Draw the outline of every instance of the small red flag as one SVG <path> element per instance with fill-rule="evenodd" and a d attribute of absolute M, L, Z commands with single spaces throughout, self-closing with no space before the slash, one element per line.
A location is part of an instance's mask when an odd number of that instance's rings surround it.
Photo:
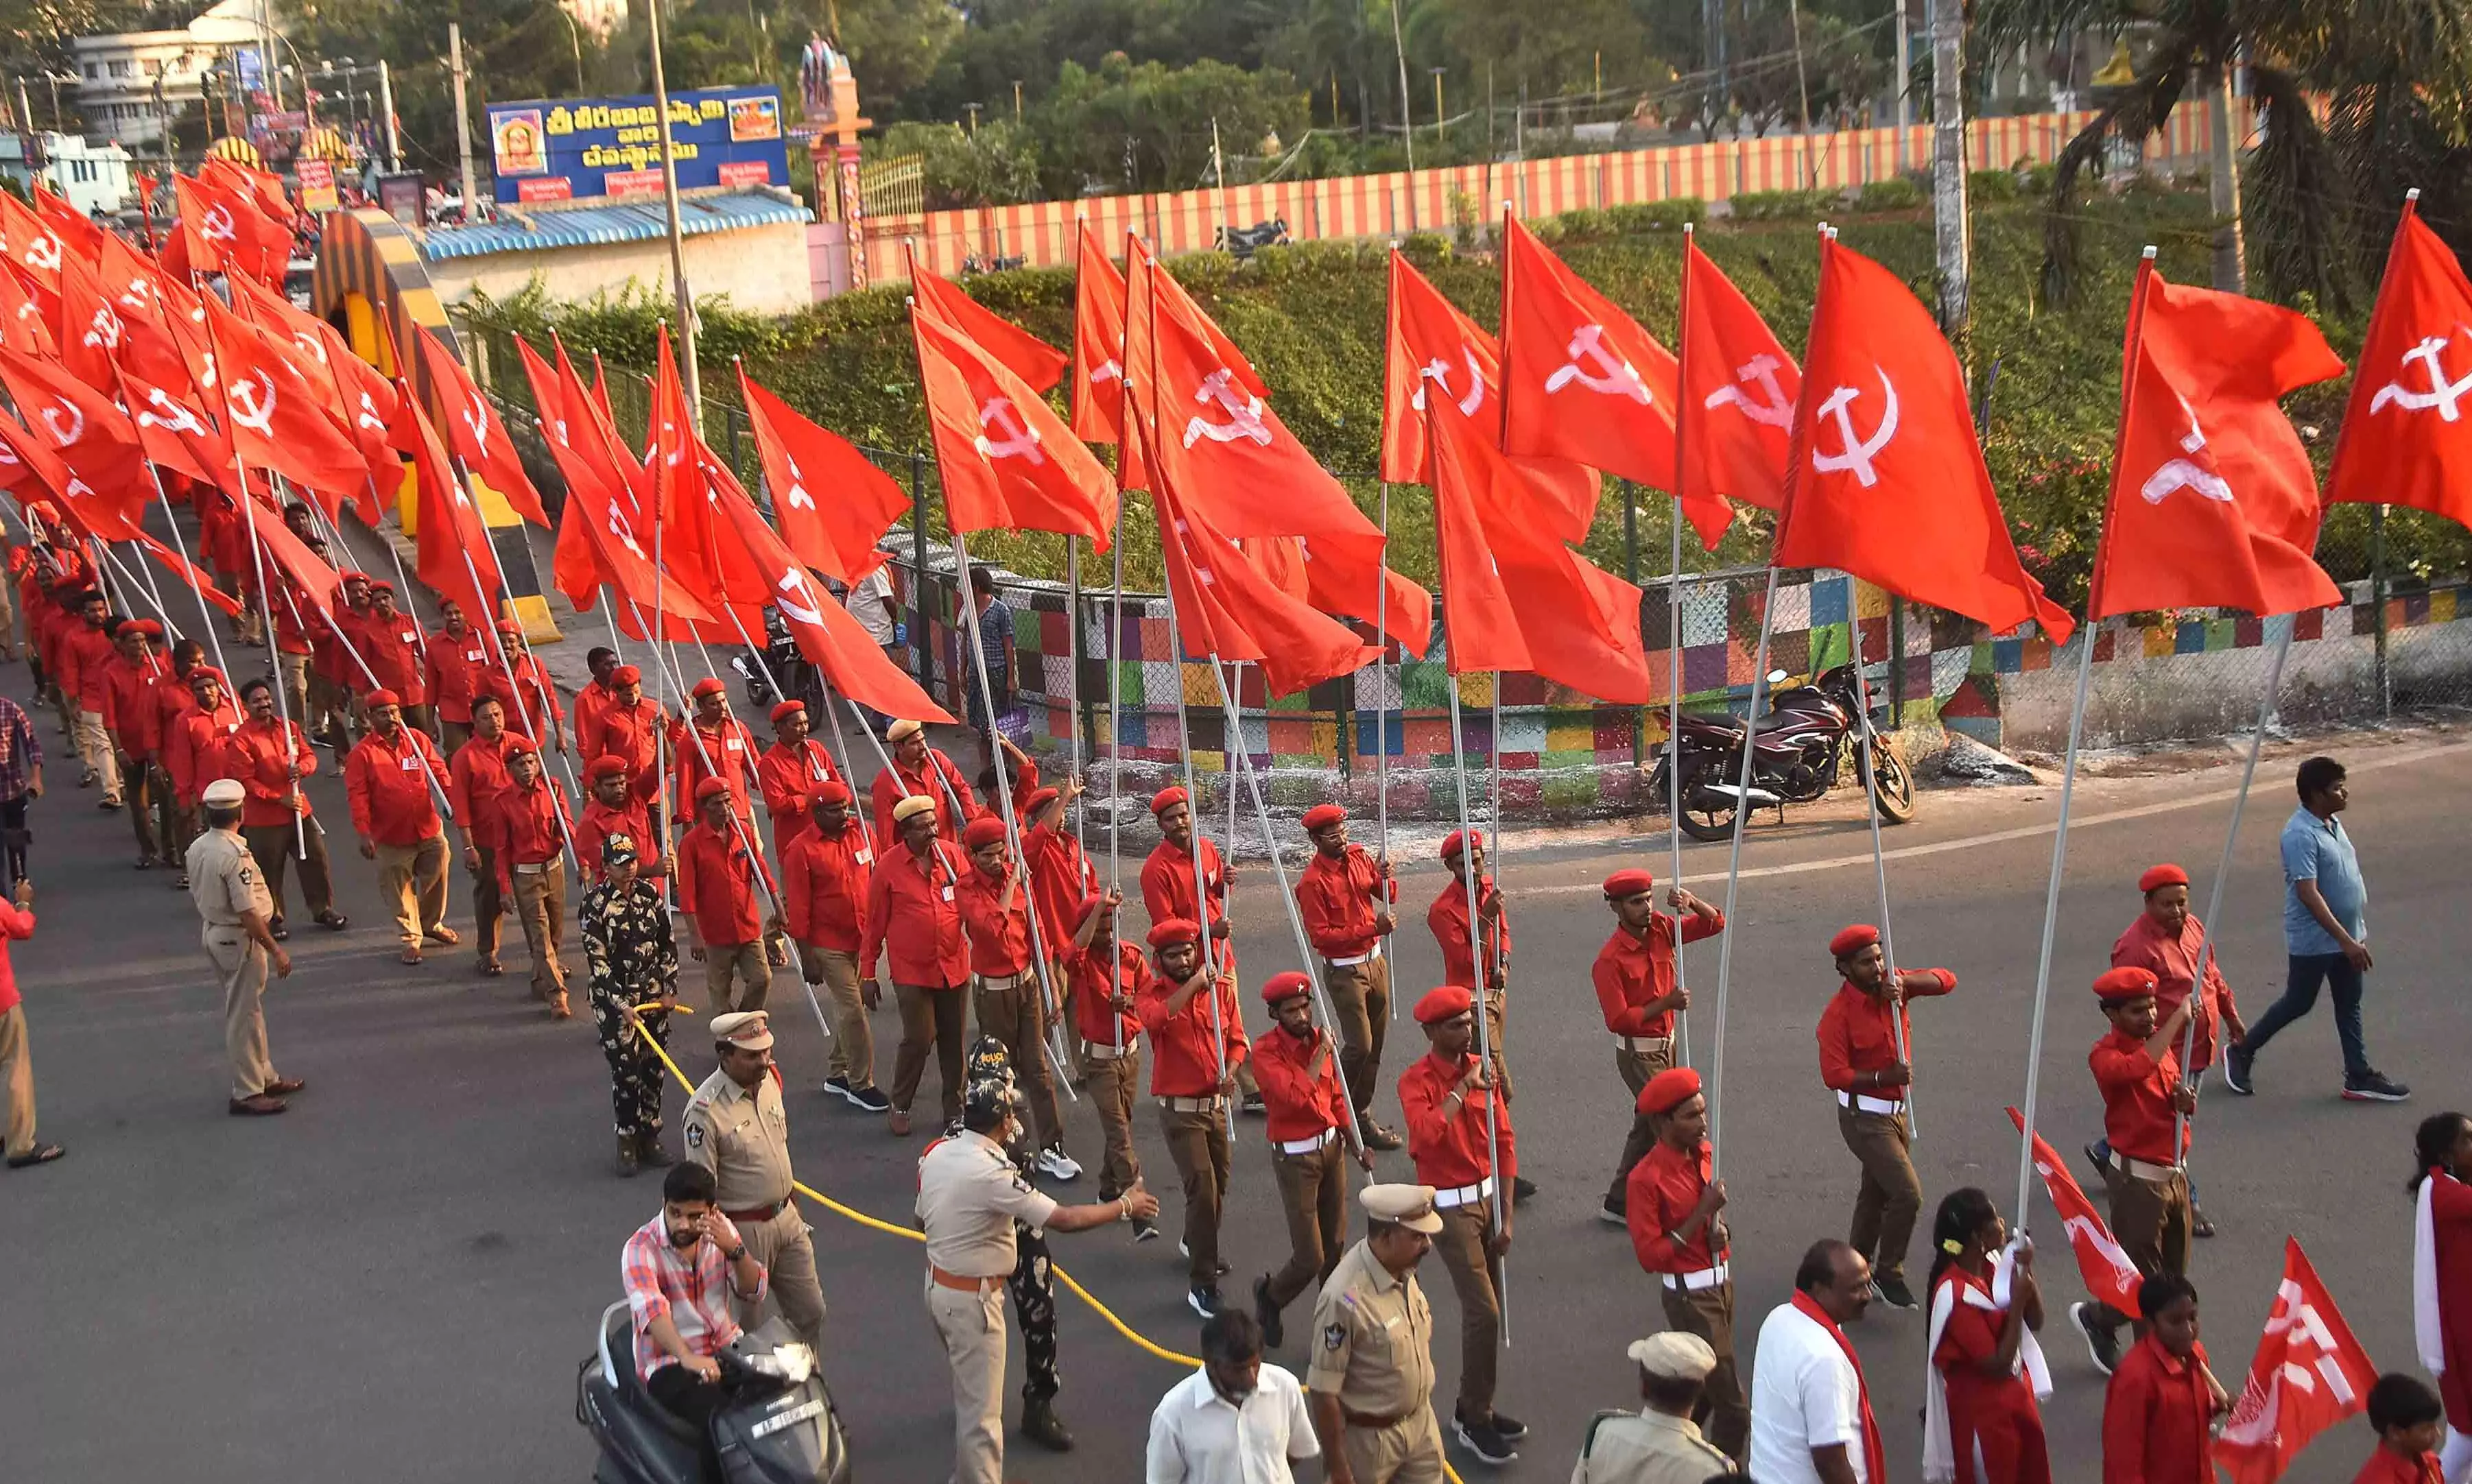
<path fill-rule="evenodd" d="M 241 319 L 209 294 L 205 300 L 215 364 L 219 371 L 225 426 L 244 465 L 272 470 L 325 498 L 330 517 L 340 510 L 340 497 L 362 493 L 368 476 L 368 463 L 336 415 L 334 385 L 310 383 L 297 365 L 298 348 Z"/>
<path fill-rule="evenodd" d="M 2285 1268 L 2245 1386 L 2213 1449 L 2214 1461 L 2232 1484 L 2272 1484 L 2316 1436 L 2343 1420 L 2363 1412 L 2378 1373 L 2295 1239 L 2287 1237 Z"/>
<path fill-rule="evenodd" d="M 1746 296 L 1697 247 L 1696 238 L 1686 232 L 1681 301 L 1676 485 L 1684 511 L 1709 550 L 1715 547 L 1732 517 L 1725 502 L 1737 501 L 1773 511 L 1781 508 L 1790 449 L 1790 434 L 1802 379 L 1797 365 Z"/>
<path fill-rule="evenodd" d="M 200 178 L 217 183 L 226 189 L 239 193 L 270 220 L 279 224 L 292 221 L 295 209 L 280 177 L 273 173 L 223 156 L 210 156 L 202 161 L 199 173 Z"/>
<path fill-rule="evenodd" d="M 2097 1300 L 2127 1315 L 2138 1314 L 2137 1292 L 2143 1277 L 2058 1156 L 2037 1133 L 2032 1140 L 2032 1163 L 2061 1223 L 2088 1292 Z M 2023 1130 L 2023 1116 L 2015 1106 L 2006 1110 L 2013 1125 Z"/>
<path fill-rule="evenodd" d="M 1123 364 L 1127 299 L 1126 277 L 1109 259 L 1085 218 L 1078 223 L 1074 340 L 1071 365 L 1071 429 L 1087 443 L 1121 443 L 1124 392 Z"/>
<path fill-rule="evenodd" d="M 31 433 L 15 419 L 0 413 L 0 486 L 14 489 L 22 498 L 39 490 L 80 534 L 112 542 L 134 539 L 141 531 L 120 502 L 104 499 L 49 446 L 47 437 Z"/>
<path fill-rule="evenodd" d="M 986 356 L 1003 364 L 1034 391 L 1042 394 L 1056 387 L 1068 367 L 1071 358 L 975 300 L 956 285 L 923 269 L 911 253 L 912 295 L 915 302 L 980 347 Z"/>
<path fill-rule="evenodd" d="M 1287 591 L 1231 542 L 1164 488 L 1154 492 L 1153 505 L 1181 642 L 1186 652 L 1224 661 L 1259 662 L 1266 687 L 1273 697 L 1291 695 L 1370 663 L 1378 651 L 1362 641 L 1353 630 Z"/>
<path fill-rule="evenodd" d="M 1567 459 L 1654 488 L 1674 482 L 1679 370 L 1675 356 L 1622 308 L 1579 276 L 1506 208 L 1502 264 L 1503 449 L 1514 457 Z"/>
<path fill-rule="evenodd" d="M 455 601 L 474 624 L 494 622 L 498 615 L 497 596 L 507 589 L 487 527 L 475 504 L 459 480 L 433 423 L 407 386 L 399 393 L 416 435 L 411 469 L 416 491 L 416 543 L 417 548 L 416 576 L 441 599 Z"/>
<path fill-rule="evenodd" d="M 13 263 L 0 261 L 0 343 L 22 353 L 50 357 L 56 354 L 56 342 L 43 309 L 29 287 L 22 272 Z"/>
<path fill-rule="evenodd" d="M 24 271 L 30 284 L 49 302 L 56 302 L 59 292 L 59 276 L 66 253 L 59 235 L 16 196 L 0 192 L 0 247 L 12 263 Z"/>
<path fill-rule="evenodd" d="M 908 492 L 847 440 L 798 414 L 787 403 L 751 380 L 740 365 L 742 395 L 781 537 L 802 562 L 845 584 L 859 579 L 882 561 L 875 543 L 911 506 Z"/>
<path fill-rule="evenodd" d="M 2455 254 L 2417 215 L 2415 200 L 2407 200 L 2389 257 L 2341 428 L 2325 497 L 2328 503 L 2383 503 L 2434 511 L 2460 524 L 2472 525 L 2472 283 Z"/>
<path fill-rule="evenodd" d="M 178 213 L 178 230 L 190 270 L 202 273 L 233 272 L 279 284 L 289 263 L 291 232 L 277 222 L 270 221 L 249 196 L 214 182 L 175 176 L 174 182 Z"/>
<path fill-rule="evenodd" d="M 10 350 L 0 350 L 0 379 L 27 426 L 45 436 L 47 451 L 55 453 L 98 499 L 124 509 L 139 508 L 152 495 L 143 450 L 135 425 L 108 394 L 72 376 L 60 364 L 38 361 Z"/>
<path fill-rule="evenodd" d="M 433 385 L 446 410 L 448 442 L 468 471 L 503 498 L 520 518 L 541 529 L 549 529 L 549 518 L 496 410 L 475 386 L 457 355 L 436 334 L 417 332 L 422 356 Z"/>
<path fill-rule="evenodd" d="M 2342 364 L 2309 319 L 2290 310 L 2236 294 L 2169 284 L 2147 259 L 2139 266 L 2125 345 L 2122 410 L 2107 510 L 2094 569 L 2089 617 L 2180 606 L 2226 606 L 2265 616 L 2340 603 L 2341 593 L 2312 558 L 2320 514 L 2314 472 L 2299 436 L 2277 404 L 2291 390 L 2341 374 Z"/>
<path fill-rule="evenodd" d="M 949 529 L 959 535 L 985 530 L 1040 530 L 1085 537 L 1103 552 L 1111 538 L 1116 501 L 1112 479 L 1035 390 L 994 354 L 976 343 L 964 331 L 939 318 L 923 298 L 913 301 L 912 323 Z"/>

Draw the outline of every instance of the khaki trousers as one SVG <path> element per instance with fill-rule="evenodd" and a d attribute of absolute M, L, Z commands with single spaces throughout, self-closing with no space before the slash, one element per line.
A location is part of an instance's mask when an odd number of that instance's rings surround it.
<path fill-rule="evenodd" d="M 1500 1331 L 1500 1307 L 1486 1245 L 1490 1231 L 1490 1198 L 1441 1211 L 1443 1230 L 1434 1237 L 1434 1246 L 1450 1276 L 1461 1311 L 1462 1356 L 1457 1413 L 1471 1422 L 1490 1419 L 1493 1407 Z"/>
<path fill-rule="evenodd" d="M 279 655 L 282 679 L 290 718 L 301 725 L 305 734 L 309 725 L 309 655 L 285 652 Z"/>
<path fill-rule="evenodd" d="M 1220 1218 L 1230 1171 L 1230 1150 L 1224 1103 L 1208 1112 L 1178 1112 L 1160 1104 L 1161 1128 L 1172 1161 L 1180 1175 L 1184 1202 L 1183 1236 L 1189 1259 L 1189 1281 L 1194 1286 L 1215 1287 L 1218 1282 Z"/>
<path fill-rule="evenodd" d="M 418 947 L 423 936 L 443 928 L 447 904 L 446 841 L 442 831 L 413 845 L 376 844 L 380 896 L 395 923 L 401 942 L 407 948 Z"/>
<path fill-rule="evenodd" d="M 1711 1444 L 1739 1461 L 1744 1457 L 1750 1419 L 1736 1362 L 1734 1340 L 1734 1292 L 1729 1281 L 1705 1289 L 1686 1290 L 1660 1284 L 1662 1306 L 1669 1330 L 1694 1334 L 1707 1342 L 1717 1355 L 1717 1365 L 1707 1379 L 1693 1419 L 1703 1427 Z"/>
<path fill-rule="evenodd" d="M 474 947 L 477 956 L 485 962 L 496 959 L 501 947 L 503 919 L 506 909 L 505 894 L 500 887 L 495 850 L 492 846 L 475 844 L 481 865 L 467 872 L 472 894 L 475 924 Z"/>
<path fill-rule="evenodd" d="M 895 992 L 904 1032 L 897 1053 L 890 1099 L 894 1109 L 907 1114 L 912 1106 L 931 1048 L 935 1052 L 939 1072 L 941 1119 L 947 1124 L 961 1116 L 963 1089 L 964 995 L 960 987 L 895 984 Z"/>
<path fill-rule="evenodd" d="M 1088 1072 L 1084 1091 L 1102 1124 L 1105 1148 L 1100 1172 L 1099 1200 L 1104 1203 L 1124 1193 L 1141 1174 L 1131 1134 L 1131 1119 L 1140 1084 L 1141 1057 L 1139 1041 L 1129 1041 L 1121 1057 L 1090 1057 L 1086 1062 Z"/>
<path fill-rule="evenodd" d="M 1605 1201 L 1612 1209 L 1621 1210 L 1627 1206 L 1627 1184 L 1631 1171 L 1655 1142 L 1658 1120 L 1652 1116 L 1636 1112 L 1636 1100 L 1650 1080 L 1673 1065 L 1671 1041 L 1661 1052 L 1635 1052 L 1627 1045 L 1618 1045 L 1615 1053 L 1617 1069 L 1631 1095 L 1632 1120 Z"/>
<path fill-rule="evenodd" d="M 1317 1149 L 1300 1155 L 1273 1151 L 1273 1170 L 1287 1218 L 1292 1252 L 1285 1265 L 1270 1278 L 1269 1292 L 1274 1306 L 1283 1308 L 1308 1287 L 1318 1287 L 1335 1268 L 1346 1246 L 1347 1150 L 1343 1140 L 1333 1140 Z"/>
<path fill-rule="evenodd" d="M 853 1092 L 874 1088 L 872 1025 L 863 1000 L 855 954 L 799 942 L 797 952 L 802 977 L 809 983 L 826 985 L 833 1005 L 834 1038 L 829 1054 L 829 1075 L 842 1078 Z"/>
<path fill-rule="evenodd" d="M 706 944 L 704 964 L 708 997 L 712 1015 L 765 1009 L 772 973 L 761 939 L 744 944 Z M 733 978 L 743 991 L 733 999 Z"/>
<path fill-rule="evenodd" d="M 1029 1102 L 1037 1140 L 1042 1148 L 1062 1148 L 1063 1135 L 1045 1041 L 1044 990 L 1034 978 L 1002 988 L 992 988 L 985 978 L 973 978 L 973 1010 L 980 1034 L 996 1038 L 1005 1045 L 1015 1078 Z"/>
<path fill-rule="evenodd" d="M 1346 1426 L 1341 1444 L 1356 1484 L 1441 1484 L 1445 1476 L 1441 1434 L 1430 1405 L 1422 1405 L 1409 1418 L 1388 1428 L 1373 1429 Z"/>
<path fill-rule="evenodd" d="M 1390 982 L 1389 960 L 1387 954 L 1345 967 L 1323 962 L 1323 976 L 1342 1038 L 1340 1068 L 1351 1100 L 1360 1115 L 1369 1109 L 1378 1080 L 1388 1021 Z"/>
<path fill-rule="evenodd" d="M 774 1303 L 782 1318 L 804 1342 L 821 1354 L 820 1333 L 826 1307 L 820 1285 L 810 1233 L 795 1200 L 768 1221 L 739 1224 L 738 1229 L 750 1256 L 766 1270 L 768 1299 L 749 1306 L 731 1296 L 732 1310 L 742 1327 L 751 1329 L 759 1322 L 765 1301 Z"/>
<path fill-rule="evenodd" d="M 304 819 L 300 826 L 283 825 L 242 828 L 242 836 L 265 873 L 269 892 L 274 904 L 273 921 L 284 921 L 284 881 L 288 868 L 297 863 L 301 895 L 313 918 L 332 910 L 332 896 L 329 864 L 322 830 Z M 294 860 L 304 831 L 307 844 L 306 860 Z"/>
<path fill-rule="evenodd" d="M 2142 1276 L 2151 1276 L 2159 1272 L 2186 1273 L 2191 1239 L 2191 1204 L 2185 1173 L 2176 1172 L 2162 1182 L 2125 1174 L 2116 1159 L 2105 1180 L 2109 1190 L 2111 1225 L 2114 1237 Z M 2113 1330 L 2134 1318 L 2099 1304 L 2103 1323 Z"/>
<path fill-rule="evenodd" d="M 513 868 L 511 879 L 517 908 L 525 932 L 532 972 L 532 985 L 535 994 L 546 1001 L 565 993 L 566 976 L 561 960 L 566 890 L 563 858 L 554 858 L 539 871 Z"/>
<path fill-rule="evenodd" d="M 29 1153 L 36 1144 L 36 1115 L 27 1022 L 22 1003 L 0 1012 L 0 1085 L 5 1085 L 5 1155 L 14 1158 Z"/>
<path fill-rule="evenodd" d="M 936 1283 L 931 1273 L 924 1281 L 926 1307 L 946 1354 L 953 1389 L 956 1452 L 953 1484 L 1003 1484 L 1003 1383 L 1007 1344 L 1003 1284 L 990 1284 L 976 1292 L 953 1289 Z"/>
<path fill-rule="evenodd" d="M 1921 1185 L 1908 1154 L 1909 1135 L 1902 1117 L 1866 1113 L 1841 1106 L 1838 1120 L 1845 1144 L 1862 1165 L 1862 1179 L 1849 1231 L 1848 1243 L 1872 1262 L 1875 1279 L 1902 1278 L 1906 1255 L 1922 1201 Z"/>
<path fill-rule="evenodd" d="M 83 764 L 98 777 L 105 800 L 116 807 L 122 795 L 122 781 L 116 755 L 105 727 L 102 714 L 81 708 L 77 713 L 74 736 L 77 750 Z"/>
<path fill-rule="evenodd" d="M 260 1095 L 276 1075 L 269 1055 L 262 1002 L 270 963 L 268 955 L 240 927 L 207 925 L 202 940 L 214 965 L 224 999 L 226 1051 L 232 1072 L 232 1098 L 241 1099 Z"/>

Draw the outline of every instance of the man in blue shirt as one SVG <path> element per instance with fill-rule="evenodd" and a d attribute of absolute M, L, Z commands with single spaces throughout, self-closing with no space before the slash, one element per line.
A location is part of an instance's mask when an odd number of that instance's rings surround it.
<path fill-rule="evenodd" d="M 991 574 L 982 565 L 971 569 L 971 636 L 980 646 L 994 704 L 992 717 L 985 708 L 974 677 L 966 677 L 966 712 L 968 723 L 985 738 L 993 736 L 996 720 L 1011 708 L 1016 657 L 1012 609 L 997 596 Z M 997 750 L 990 744 L 986 750 L 986 757 L 992 762 Z"/>
<path fill-rule="evenodd" d="M 2372 967 L 2365 922 L 2365 890 L 2352 838 L 2336 817 L 2349 803 L 2345 768 L 2330 757 L 2313 757 L 2300 764 L 2295 780 L 2300 805 L 2281 833 L 2281 856 L 2287 885 L 2284 924 L 2289 960 L 2287 986 L 2282 998 L 2250 1026 L 2246 1042 L 2227 1048 L 2224 1064 L 2225 1084 L 2238 1095 L 2253 1093 L 2251 1072 L 2255 1059 L 2274 1034 L 2314 1008 L 2321 983 L 2331 986 L 2336 1023 L 2345 1069 L 2342 1095 L 2349 1100 L 2403 1101 L 2410 1090 L 2370 1068 L 2365 1051 L 2361 1008 L 2365 974 Z"/>

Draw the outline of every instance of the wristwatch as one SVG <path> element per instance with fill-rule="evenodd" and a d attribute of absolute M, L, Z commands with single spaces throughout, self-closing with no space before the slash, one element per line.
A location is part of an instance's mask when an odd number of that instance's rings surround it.
<path fill-rule="evenodd" d="M 726 1261 L 734 1263 L 746 1256 L 747 1250 L 746 1244 L 742 1242 L 734 1251 L 727 1251 L 723 1254 Z"/>

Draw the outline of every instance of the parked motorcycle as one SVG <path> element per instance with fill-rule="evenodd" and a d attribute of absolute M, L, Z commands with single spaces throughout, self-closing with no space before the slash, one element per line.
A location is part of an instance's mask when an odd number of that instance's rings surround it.
<path fill-rule="evenodd" d="M 1283 218 L 1274 218 L 1246 229 L 1222 225 L 1216 230 L 1214 246 L 1217 250 L 1227 253 L 1241 261 L 1249 257 L 1260 247 L 1291 244 L 1293 240 L 1288 224 Z"/>
<path fill-rule="evenodd" d="M 1845 778 L 1859 781 L 1864 736 L 1870 736 L 1879 818 L 1893 825 L 1913 818 L 1915 810 L 1912 777 L 1885 730 L 1885 706 L 1862 718 L 1853 666 L 1836 666 L 1806 684 L 1784 687 L 1787 671 L 1771 672 L 1771 708 L 1753 730 L 1752 772 L 1747 794 L 1742 789 L 1743 722 L 1725 713 L 1682 713 L 1676 736 L 1660 750 L 1647 787 L 1659 804 L 1672 798 L 1671 769 L 1679 766 L 1681 795 L 1677 826 L 1703 842 L 1731 836 L 1736 810 L 1746 801 L 1753 810 L 1817 802 Z"/>

